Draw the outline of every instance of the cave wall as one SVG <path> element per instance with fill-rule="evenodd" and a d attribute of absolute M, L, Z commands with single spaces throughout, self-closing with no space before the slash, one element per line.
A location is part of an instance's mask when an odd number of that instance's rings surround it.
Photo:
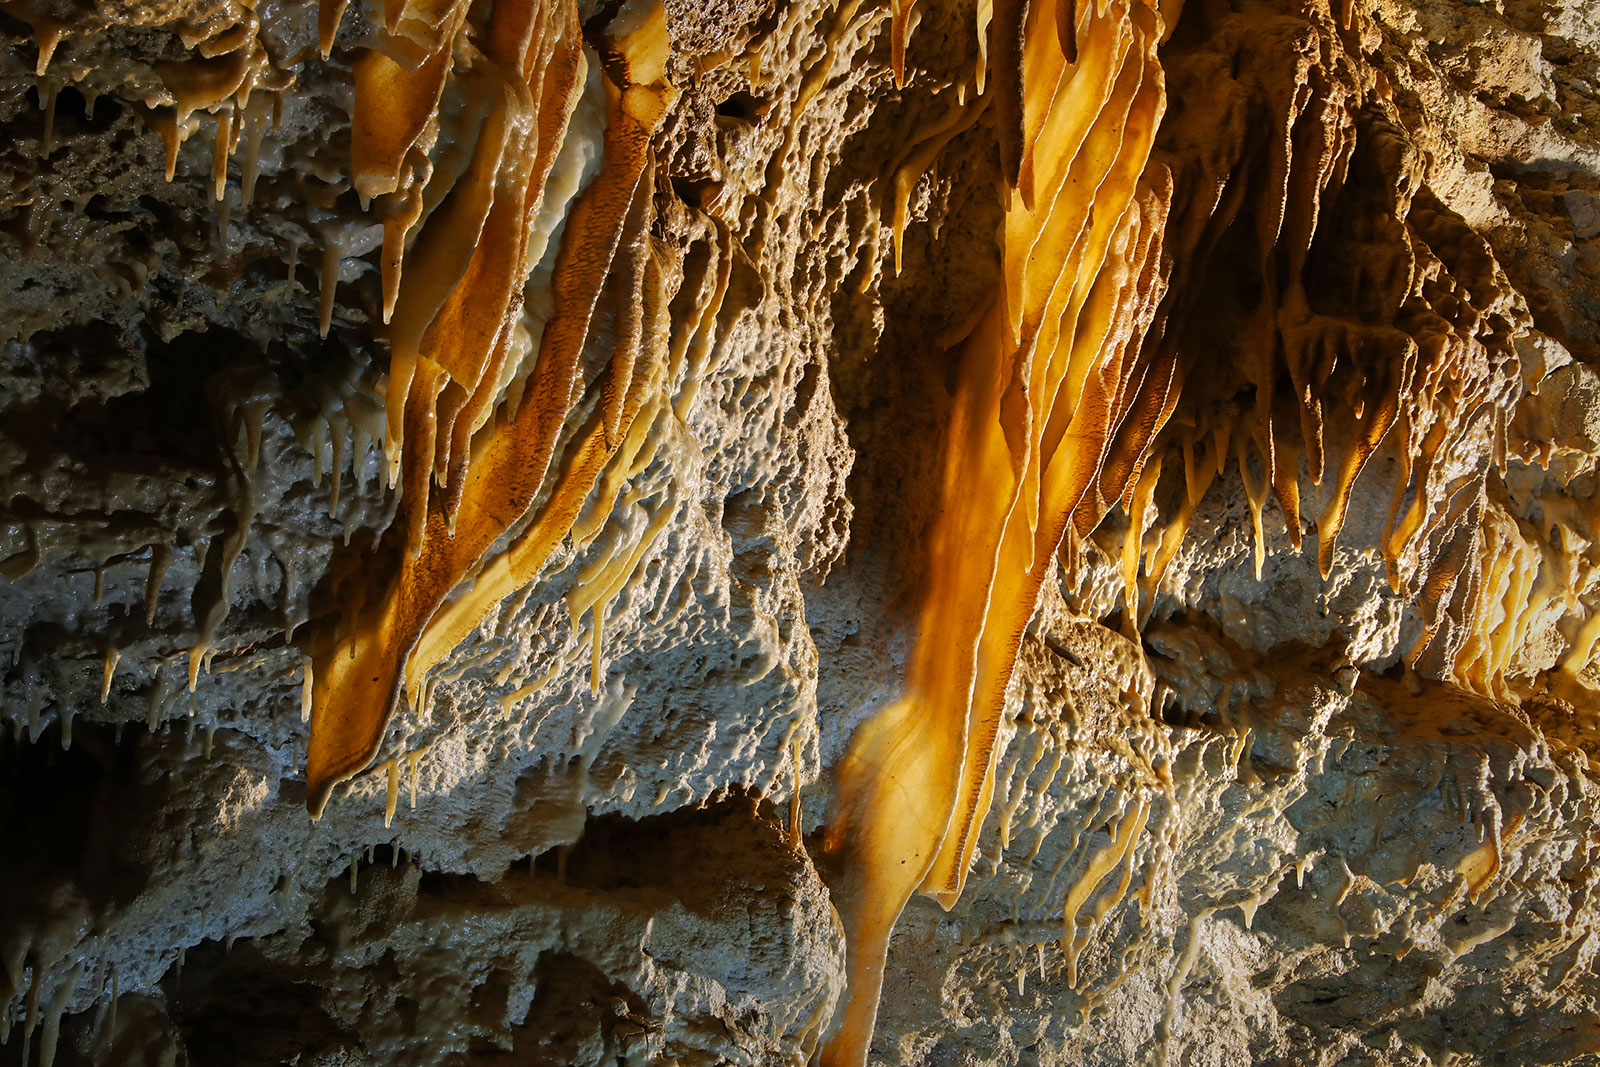
<path fill-rule="evenodd" d="M 1595 1058 L 1599 580 L 1593 499 L 1600 448 L 1600 24 L 1587 4 L 1296 0 L 861 2 L 10 0 L 0 4 L 0 603 L 0 1063 L 127 1064 L 1584 1062 Z"/>

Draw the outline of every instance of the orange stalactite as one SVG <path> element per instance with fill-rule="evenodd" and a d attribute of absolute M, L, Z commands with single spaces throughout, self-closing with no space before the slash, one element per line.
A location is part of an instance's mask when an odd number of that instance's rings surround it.
<path fill-rule="evenodd" d="M 393 367 L 388 393 L 390 465 L 422 496 L 407 495 L 406 508 L 414 539 L 419 532 L 433 479 L 445 488 L 447 506 L 459 492 L 465 448 L 452 467 L 452 451 L 486 419 L 511 340 L 511 327 L 521 310 L 521 287 L 528 272 L 527 235 L 542 201 L 543 190 L 581 88 L 583 63 L 575 9 L 553 5 L 497 5 L 487 29 L 482 59 L 461 76 L 475 121 L 467 121 L 471 155 L 463 173 L 439 192 L 425 191 L 435 210 L 422 222 L 409 255 L 413 271 L 402 274 L 399 251 L 384 263 L 386 292 L 393 290 L 396 313 L 390 332 Z M 364 192 L 401 184 L 398 168 L 425 126 L 434 124 L 444 77 L 429 70 L 439 56 L 450 57 L 455 29 L 465 14 L 465 4 L 436 29 L 437 52 L 398 84 L 375 84 L 395 102 L 368 114 L 385 133 L 365 133 L 359 101 L 354 132 L 357 187 Z M 362 145 L 403 146 L 397 152 L 361 154 Z M 393 62 L 382 56 L 364 71 Z M 413 390 L 423 390 L 423 402 L 413 405 Z M 458 434 L 456 421 L 464 412 L 467 417 Z"/>
<path fill-rule="evenodd" d="M 359 194 L 370 197 L 393 192 L 400 187 L 406 158 L 430 124 L 435 122 L 440 98 L 451 68 L 451 51 L 447 42 L 415 69 L 406 68 L 384 53 L 374 50 L 364 51 L 355 62 L 356 103 L 352 124 L 352 179 Z"/>
<path fill-rule="evenodd" d="M 916 0 L 889 0 L 891 8 L 891 66 L 896 86 L 905 85 L 905 66 L 906 52 L 912 25 L 912 14 Z"/>
<path fill-rule="evenodd" d="M 824 1050 L 824 1062 L 838 1067 L 863 1063 L 872 1032 L 888 939 L 902 907 L 918 889 L 948 906 L 957 898 L 992 794 L 995 740 L 1022 635 L 1069 526 L 1089 530 L 1136 482 L 1151 440 L 1172 408 L 1173 368 L 1170 358 L 1146 356 L 1141 342 L 1165 286 L 1158 265 L 1171 185 L 1165 173 L 1145 168 L 1166 98 L 1155 48 L 1163 30 L 1158 15 L 1138 0 L 1101 5 L 1029 5 L 1021 29 L 1020 181 L 1010 196 L 1004 227 L 1002 289 L 961 353 L 940 474 L 941 506 L 925 547 L 917 643 L 907 668 L 904 696 L 862 726 L 840 771 L 840 805 L 826 844 L 847 857 L 853 881 L 841 904 L 849 940 L 849 996 Z M 1071 63 L 1062 42 L 1078 45 Z"/>

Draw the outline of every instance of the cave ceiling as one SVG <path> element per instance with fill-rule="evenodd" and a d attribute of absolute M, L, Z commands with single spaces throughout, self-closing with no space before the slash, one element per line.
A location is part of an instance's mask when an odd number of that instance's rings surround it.
<path fill-rule="evenodd" d="M 1600 1064 L 1600 126 L 1600 14 L 1574 0 L 2 0 L 0 32 L 0 1065 L 877 1064 Z"/>

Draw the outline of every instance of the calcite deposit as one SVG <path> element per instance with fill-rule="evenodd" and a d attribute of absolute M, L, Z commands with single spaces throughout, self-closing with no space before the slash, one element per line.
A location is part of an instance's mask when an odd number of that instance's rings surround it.
<path fill-rule="evenodd" d="M 1600 14 L 1577 0 L 4 0 L 0 8 L 0 820 L 0 1065 L 883 1064 L 1600 1063 L 1600 511 Z"/>

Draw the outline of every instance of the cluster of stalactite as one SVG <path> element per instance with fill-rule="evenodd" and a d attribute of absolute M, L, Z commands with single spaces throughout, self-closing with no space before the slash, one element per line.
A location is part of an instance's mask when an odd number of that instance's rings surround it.
<path fill-rule="evenodd" d="M 663 68 L 669 45 L 660 8 L 618 29 L 601 61 L 606 122 L 600 170 L 571 206 L 550 286 L 553 310 L 535 344 L 521 321 L 524 286 L 543 249 L 532 247 L 547 185 L 583 88 L 586 64 L 575 4 L 569 3 L 495 4 L 482 35 L 483 61 L 463 69 L 452 61 L 469 4 L 457 2 L 437 23 L 408 23 L 403 12 L 388 31 L 421 51 L 412 68 L 377 48 L 358 59 L 353 140 L 356 188 L 385 205 L 384 299 L 391 346 L 386 445 L 392 477 L 402 483 L 406 546 L 397 575 L 341 624 L 315 658 L 311 739 L 307 761 L 309 803 L 319 812 L 334 784 L 371 763 L 409 676 L 413 696 L 421 676 L 501 598 L 532 579 L 571 528 L 596 479 L 662 382 L 662 273 L 648 238 L 653 184 L 650 139 L 668 103 Z M 586 393 L 582 357 L 602 298 L 614 307 L 617 352 L 592 387 L 591 410 L 563 458 L 541 509 L 530 515 L 556 454 L 558 440 Z M 441 93 L 451 75 L 464 82 L 474 106 L 451 120 L 465 125 L 434 162 L 425 151 L 438 132 Z M 492 547 L 510 531 L 497 573 L 441 616 L 446 597 L 482 567 Z"/>
<path fill-rule="evenodd" d="M 395 573 L 364 572 L 338 590 L 342 606 L 305 637 L 308 803 L 320 813 L 334 785 L 371 765 L 404 689 L 415 699 L 426 672 L 504 596 L 530 582 L 573 526 L 607 463 L 635 470 L 666 387 L 668 285 L 677 275 L 649 234 L 655 178 L 651 139 L 675 94 L 663 75 L 670 47 L 663 8 L 644 2 L 626 7 L 587 46 L 575 1 L 387 3 L 381 25 L 350 56 L 354 89 L 347 182 L 367 206 L 368 218 L 325 226 L 318 324 L 326 336 L 334 319 L 341 261 L 359 250 L 373 219 L 381 225 L 382 329 L 390 355 L 380 410 L 360 394 L 343 397 L 344 413 L 356 427 L 355 450 L 381 434 L 390 488 L 398 488 L 401 519 L 386 534 Z M 203 25 L 176 27 L 192 58 L 160 69 L 165 94 L 150 101 L 147 121 L 166 140 L 166 177 L 174 179 L 180 146 L 206 114 L 216 119 L 215 185 L 224 210 L 229 161 L 242 144 L 241 200 L 250 204 L 262 138 L 304 57 L 271 55 L 254 5 L 214 10 Z M 233 416 L 225 437 L 247 442 L 236 464 L 243 492 L 221 554 L 221 588 L 196 610 L 199 637 L 189 655 L 192 690 L 229 606 L 227 575 L 251 527 L 250 472 L 257 462 L 266 397 L 222 397 Z M 6 5 L 34 27 L 43 77 L 63 36 L 100 32 L 103 20 L 60 21 L 40 3 Z M 330 440 L 335 510 L 345 435 L 331 416 L 310 444 L 320 475 Z M 598 319 L 609 316 L 615 355 L 587 382 L 583 356 Z M 343 0 L 324 0 L 318 13 L 322 55 L 332 54 L 347 9 Z M 547 280 L 529 281 L 558 232 L 561 240 Z M 446 599 L 492 558 L 492 570 L 443 611 Z M 590 520 L 584 530 L 592 542 L 601 523 Z M 118 664 L 107 654 L 106 688 Z M 161 578 L 152 564 L 151 604 Z"/>
<path fill-rule="evenodd" d="M 1377 537 L 1392 586 L 1412 596 L 1422 618 L 1406 659 L 1419 673 L 1496 693 L 1525 633 L 1539 559 L 1503 512 L 1485 511 L 1506 460 L 1507 421 L 1523 388 L 1512 339 L 1527 317 L 1484 241 L 1427 188 L 1425 162 L 1398 125 L 1384 82 L 1358 59 L 1362 13 L 1315 3 L 1289 10 L 1193 4 L 1179 33 L 1172 5 L 983 4 L 988 61 L 1001 81 L 994 106 L 1009 197 L 1002 247 L 1004 284 L 988 314 L 962 348 L 940 471 L 940 508 L 923 548 L 918 632 L 901 697 L 862 727 L 840 772 L 841 805 L 828 844 L 849 857 L 854 881 L 842 907 L 850 933 L 851 996 L 826 1049 L 829 1063 L 865 1061 L 889 935 L 906 900 L 919 890 L 949 907 L 960 893 L 977 830 L 990 809 L 995 741 L 1020 643 L 1044 580 L 1076 565 L 1077 547 L 1118 506 L 1129 520 L 1119 554 L 1126 591 L 1123 625 L 1134 633 L 1157 607 L 1159 585 L 1208 489 L 1234 459 L 1252 512 L 1255 574 L 1261 576 L 1271 527 L 1262 514 L 1276 500 L 1292 550 L 1302 551 L 1302 509 L 1311 514 L 1320 572 L 1329 575 L 1356 481 L 1379 453 L 1396 459 L 1389 512 Z M 1068 919 L 1099 891 L 1119 852 L 1114 847 L 1066 900 Z M 1160 124 L 1168 91 L 1182 108 Z M 1128 818 L 1114 836 L 1126 851 Z"/>
<path fill-rule="evenodd" d="M 1162 450 L 1181 459 L 1185 477 L 1177 502 L 1158 518 L 1154 475 L 1135 499 L 1129 550 L 1129 613 L 1146 612 L 1199 499 L 1233 457 L 1252 511 L 1255 573 L 1260 576 L 1268 543 L 1262 510 L 1275 498 L 1293 549 L 1302 548 L 1302 509 L 1313 515 L 1319 570 L 1329 575 L 1356 481 L 1380 453 L 1396 460 L 1390 510 L 1375 536 L 1392 586 L 1416 596 L 1425 618 L 1409 659 L 1431 676 L 1486 682 L 1499 670 L 1462 651 L 1480 627 L 1479 552 L 1488 479 L 1506 463 L 1507 421 L 1523 388 L 1512 337 L 1527 319 L 1485 242 L 1427 189 L 1425 161 L 1398 126 L 1382 80 L 1352 57 L 1360 12 L 1351 7 L 1341 19 L 1314 5 L 1299 13 L 1222 12 L 1207 15 L 1201 45 L 1168 49 L 1162 57 L 1185 117 L 1165 130 L 1156 156 L 1173 169 L 1179 191 L 1167 240 L 1173 256 L 1171 292 L 1151 343 L 1178 353 L 1184 396 Z M 1142 591 L 1132 582 L 1147 521 L 1154 524 Z M 1302 501 L 1305 481 L 1316 490 Z"/>

